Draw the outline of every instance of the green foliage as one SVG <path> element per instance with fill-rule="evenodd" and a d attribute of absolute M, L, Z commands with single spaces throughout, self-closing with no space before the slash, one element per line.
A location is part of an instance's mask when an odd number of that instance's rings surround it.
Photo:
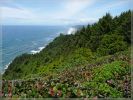
<path fill-rule="evenodd" d="M 99 54 L 103 55 L 107 55 L 116 53 L 116 52 L 125 50 L 127 47 L 127 43 L 125 42 L 124 41 L 123 37 L 119 35 L 113 34 L 109 34 L 111 35 L 104 35 L 104 36 L 101 41 L 99 48 L 97 50 Z"/>
<path fill-rule="evenodd" d="M 116 30 L 113 30 L 118 32 L 116 33 L 120 33 L 119 34 L 124 36 L 124 40 L 130 44 L 131 44 L 131 10 L 130 10 L 126 12 L 124 12 L 119 16 L 117 18 L 117 15 L 114 19 L 113 24 L 114 22 L 114 27 L 116 27 Z"/>
<path fill-rule="evenodd" d="M 19 97 L 26 98 L 24 97 L 30 98 L 47 97 L 64 97 L 62 98 L 69 97 L 83 97 L 83 98 L 87 97 L 91 98 L 93 97 L 104 98 L 108 97 L 112 98 L 121 97 L 131 97 L 131 91 L 126 89 L 125 84 L 126 81 L 128 84 L 128 88 L 130 89 L 131 83 L 131 76 L 130 78 L 131 73 L 130 62 L 129 64 L 130 56 L 130 47 L 128 50 L 119 52 L 113 55 L 111 55 L 99 57 L 94 60 L 90 62 L 86 62 L 86 65 L 82 64 L 79 66 L 74 66 L 74 64 L 70 67 L 61 71 L 67 64 L 70 64 L 69 59 L 68 62 L 67 62 L 62 63 L 64 64 L 65 63 L 65 65 L 59 68 L 60 70 L 57 74 L 59 75 L 54 75 L 56 68 L 54 70 L 50 71 L 53 67 L 52 68 L 53 65 L 47 67 L 47 72 L 46 69 L 44 71 L 49 75 L 40 77 L 33 75 L 32 74 L 32 78 L 28 77 L 24 80 L 16 80 L 14 84 L 13 97 Z M 85 51 L 91 55 L 91 53 L 90 49 L 83 48 L 79 48 L 81 49 L 74 51 L 77 53 L 73 53 L 73 57 L 76 54 L 83 54 L 83 52 L 78 52 L 81 51 Z M 55 67 L 59 67 L 60 63 L 57 61 L 54 63 L 58 65 Z M 7 93 L 7 87 L 4 88 L 5 93 Z M 38 86 L 39 83 L 42 87 L 38 88 L 37 84 Z M 53 92 L 53 95 L 49 94 Z M 9 85 L 4 84 L 7 86 Z"/>
<path fill-rule="evenodd" d="M 89 82 L 85 82 L 84 85 L 86 87 L 91 89 L 92 90 L 96 90 L 95 92 L 93 91 L 93 94 L 89 94 L 95 96 L 97 95 L 101 97 L 122 97 L 123 93 L 122 95 L 122 92 L 118 91 L 118 89 L 117 85 L 119 85 L 116 81 L 118 80 L 116 79 L 120 76 L 121 77 L 129 73 L 130 73 L 130 67 L 128 63 L 123 61 L 116 61 L 109 64 L 106 64 L 100 67 L 93 68 L 92 71 L 93 76 L 91 80 Z M 110 82 L 110 83 L 108 82 L 109 80 Z"/>
<path fill-rule="evenodd" d="M 100 19 L 99 18 L 99 22 L 98 22 L 100 34 L 106 34 L 112 31 L 113 29 L 113 20 L 112 16 L 108 13 L 105 13 L 107 14 Z"/>
<path fill-rule="evenodd" d="M 102 82 L 104 82 L 109 79 L 115 78 L 115 76 L 114 76 L 116 73 L 120 75 L 125 74 L 127 73 L 127 69 L 125 68 L 129 68 L 129 65 L 127 63 L 119 61 L 116 61 L 110 64 L 105 65 L 101 67 L 94 69 L 94 71 L 95 75 L 93 76 L 95 76 L 93 80 L 97 82 L 97 81 Z"/>
<path fill-rule="evenodd" d="M 81 62 L 88 61 L 88 62 L 92 61 L 94 57 L 90 49 L 84 48 L 80 48 L 76 50 L 72 53 L 74 54 L 70 54 L 72 55 L 68 58 L 70 60 L 68 61 L 74 62 L 78 61 Z"/>

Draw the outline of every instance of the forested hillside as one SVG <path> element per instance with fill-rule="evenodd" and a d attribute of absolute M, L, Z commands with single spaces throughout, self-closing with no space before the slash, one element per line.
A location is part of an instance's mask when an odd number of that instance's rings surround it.
<path fill-rule="evenodd" d="M 108 12 L 104 17 L 100 18 L 98 22 L 92 25 L 84 26 L 74 34 L 67 35 L 61 34 L 57 37 L 43 49 L 40 53 L 34 54 L 24 54 L 20 56 L 15 58 L 3 75 L 4 79 L 12 80 L 13 79 L 30 80 L 34 81 L 38 79 L 43 83 L 44 79 L 47 85 L 45 88 L 46 93 L 43 94 L 44 90 L 39 90 L 42 92 L 39 92 L 41 97 L 56 97 L 53 95 L 49 94 L 49 91 L 54 91 L 55 95 L 59 91 L 63 93 L 58 97 L 95 97 L 93 96 L 102 97 L 131 97 L 131 89 L 130 91 L 131 84 L 130 69 L 131 71 L 130 64 L 131 34 L 131 10 L 124 12 L 120 15 L 113 18 Z M 26 97 L 38 97 L 39 93 L 35 90 L 31 89 L 29 89 L 35 91 L 34 95 L 30 94 Z M 129 85 L 125 91 L 125 82 Z M 23 87 L 24 84 L 22 84 L 22 87 L 20 85 L 19 89 Z M 27 90 L 22 91 L 27 94 Z M 18 92 L 21 94 L 18 96 L 21 96 L 22 92 Z M 54 90 L 48 90 L 52 88 Z"/>

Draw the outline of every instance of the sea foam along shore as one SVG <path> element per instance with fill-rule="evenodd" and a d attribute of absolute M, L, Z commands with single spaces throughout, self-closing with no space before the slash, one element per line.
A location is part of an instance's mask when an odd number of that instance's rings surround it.
<path fill-rule="evenodd" d="M 4 69 L 6 70 L 11 63 L 10 61 L 7 65 L 6 64 Z"/>
<path fill-rule="evenodd" d="M 0 73 L 3 74 L 4 74 L 5 71 L 12 62 L 13 61 L 9 62 L 6 66 L 5 64 L 4 70 L 3 68 L 2 71 Z"/>
<path fill-rule="evenodd" d="M 32 53 L 30 54 L 35 54 L 40 52 L 41 50 L 45 48 L 46 47 L 39 47 L 38 50 L 33 50 L 29 51 Z M 5 66 L 3 70 L 2 72 L 1 70 L 1 74 L 4 74 L 5 71 L 9 66 L 12 62 L 13 61 L 10 62 L 6 65 Z"/>
<path fill-rule="evenodd" d="M 76 28 L 72 27 L 70 27 L 67 32 L 67 34 L 76 34 L 74 33 L 78 30 Z M 30 53 L 33 54 L 39 53 L 41 50 L 45 48 L 46 47 L 39 47 L 38 50 L 31 50 Z M 60 33 L 61 33 L 61 32 L 60 31 Z M 59 34 L 59 33 L 58 32 L 58 34 Z"/>
<path fill-rule="evenodd" d="M 30 54 L 35 54 L 40 52 L 41 50 L 45 48 L 46 47 L 39 47 L 38 50 L 33 50 L 29 51 L 32 53 Z"/>
<path fill-rule="evenodd" d="M 31 50 L 31 54 L 35 54 L 40 52 L 41 50 L 45 48 L 46 47 L 39 47 L 38 50 Z M 5 66 L 3 71 L 1 71 L 1 74 L 4 74 L 5 71 L 9 66 L 12 62 L 13 61 L 10 62 L 6 65 Z"/>

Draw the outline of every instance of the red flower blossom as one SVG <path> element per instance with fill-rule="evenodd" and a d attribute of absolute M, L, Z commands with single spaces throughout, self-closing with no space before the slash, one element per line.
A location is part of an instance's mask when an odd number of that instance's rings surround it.
<path fill-rule="evenodd" d="M 49 93 L 51 96 L 55 96 L 55 94 L 53 88 L 51 88 L 49 89 Z"/>

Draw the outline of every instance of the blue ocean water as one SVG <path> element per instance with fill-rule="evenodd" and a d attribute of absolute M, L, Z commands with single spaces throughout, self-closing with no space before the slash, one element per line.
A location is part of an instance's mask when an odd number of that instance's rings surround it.
<path fill-rule="evenodd" d="M 2 26 L 2 63 L 1 68 L 0 70 L 4 71 L 5 68 L 15 57 L 20 55 L 24 53 L 29 53 L 37 51 L 41 49 L 41 47 L 45 47 L 45 45 L 46 45 L 56 37 L 62 32 L 66 33 L 69 29 L 71 27 L 67 26 Z"/>

